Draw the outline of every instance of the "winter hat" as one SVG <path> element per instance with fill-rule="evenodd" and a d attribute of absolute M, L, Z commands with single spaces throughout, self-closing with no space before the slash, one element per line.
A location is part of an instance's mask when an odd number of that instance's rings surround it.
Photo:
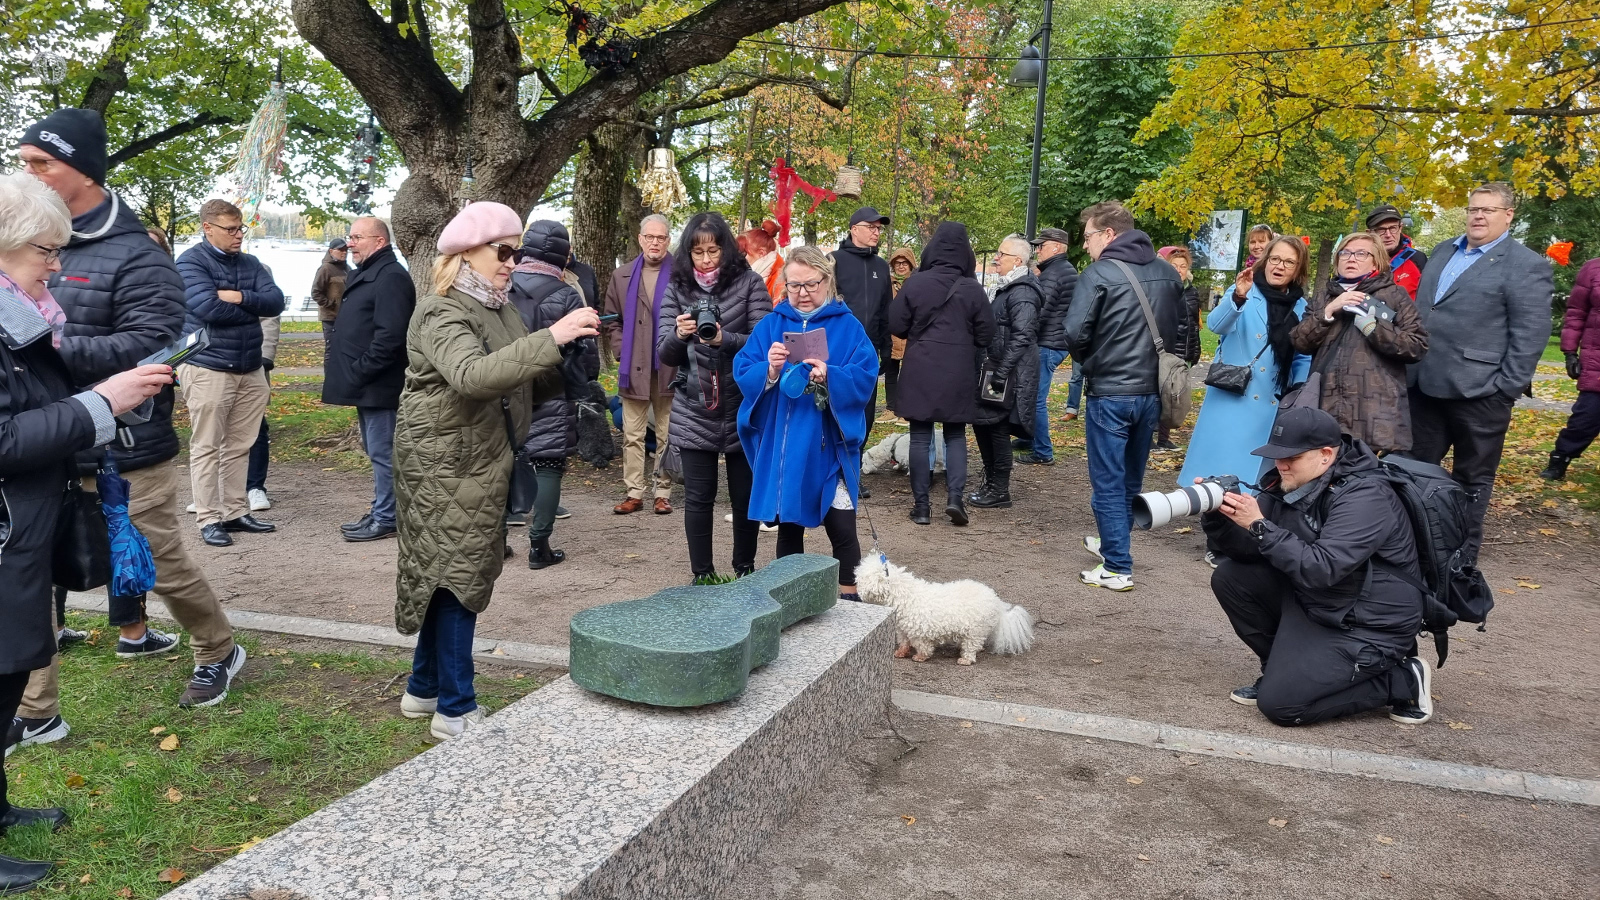
<path fill-rule="evenodd" d="M 571 254 L 570 236 L 567 230 L 561 223 L 551 220 L 538 220 L 531 224 L 523 235 L 521 247 L 518 254 L 518 260 L 531 258 L 559 268 L 565 268 Z"/>
<path fill-rule="evenodd" d="M 92 109 L 64 108 L 55 111 L 26 130 L 18 145 L 33 145 L 85 175 L 98 184 L 104 184 L 107 173 L 107 134 L 102 116 Z"/>
<path fill-rule="evenodd" d="M 495 239 L 520 235 L 522 231 L 522 217 L 514 210 L 500 202 L 473 202 L 465 207 L 446 225 L 436 244 L 439 253 L 448 255 L 461 253 L 486 244 Z"/>

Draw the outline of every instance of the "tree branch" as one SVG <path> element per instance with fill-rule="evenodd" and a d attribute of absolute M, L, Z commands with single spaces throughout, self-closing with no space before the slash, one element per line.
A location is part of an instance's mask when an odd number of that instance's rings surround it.
<path fill-rule="evenodd" d="M 110 104 L 116 96 L 128 87 L 127 60 L 129 51 L 143 36 L 149 25 L 149 6 L 140 6 L 138 15 L 129 15 L 120 23 L 99 65 L 84 92 L 81 107 L 99 112 L 104 117 Z"/>
<path fill-rule="evenodd" d="M 1420 115 L 1449 116 L 1467 114 L 1509 115 L 1514 117 L 1561 118 L 1582 118 L 1600 116 L 1600 107 L 1588 108 L 1553 107 L 1509 107 L 1499 110 L 1487 106 L 1469 107 L 1451 104 L 1428 106 L 1395 106 L 1371 103 L 1341 103 L 1319 95 L 1313 95 L 1280 88 L 1275 91 L 1278 97 L 1312 100 L 1329 110 L 1336 109 Z"/>
<path fill-rule="evenodd" d="M 132 142 L 111 156 L 108 161 L 108 170 L 114 169 L 121 164 L 168 141 L 210 126 L 233 124 L 236 119 L 207 111 L 199 114 L 187 120 L 172 125 L 165 129 Z"/>
<path fill-rule="evenodd" d="M 560 90 L 551 76 L 542 66 L 535 64 L 529 64 L 518 69 L 517 74 L 519 80 L 530 75 L 536 76 L 548 94 L 557 101 L 565 98 L 565 93 Z"/>

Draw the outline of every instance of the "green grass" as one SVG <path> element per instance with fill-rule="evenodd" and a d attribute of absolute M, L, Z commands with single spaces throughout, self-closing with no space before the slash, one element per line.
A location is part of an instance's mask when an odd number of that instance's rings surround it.
<path fill-rule="evenodd" d="M 313 333 L 320 334 L 322 329 L 320 320 L 285 320 L 280 322 L 281 331 L 289 333 Z"/>
<path fill-rule="evenodd" d="M 1560 334 L 1554 334 L 1549 339 L 1546 347 L 1541 356 L 1540 362 L 1564 367 L 1565 361 L 1565 356 L 1560 347 Z"/>
<path fill-rule="evenodd" d="M 286 648 L 280 637 L 240 637 L 252 658 L 223 704 L 208 709 L 182 710 L 175 704 L 193 669 L 188 651 L 130 662 L 119 661 L 110 650 L 116 634 L 102 619 L 73 615 L 73 627 L 96 629 L 95 644 L 71 649 L 62 658 L 62 706 L 73 732 L 59 743 L 22 748 L 5 762 L 11 801 L 20 806 L 60 805 L 73 817 L 72 825 L 53 835 L 42 828 L 12 829 L 0 842 L 0 855 L 59 861 L 45 892 L 70 898 L 155 897 L 172 887 L 157 878 L 169 866 L 186 872 L 186 880 L 237 852 L 241 845 L 276 832 L 426 749 L 427 721 L 402 719 L 397 702 L 410 664 L 400 651 L 308 653 Z M 477 677 L 480 704 L 491 713 L 541 685 L 536 675 L 497 670 Z M 178 747 L 163 752 L 161 740 L 176 735 Z"/>

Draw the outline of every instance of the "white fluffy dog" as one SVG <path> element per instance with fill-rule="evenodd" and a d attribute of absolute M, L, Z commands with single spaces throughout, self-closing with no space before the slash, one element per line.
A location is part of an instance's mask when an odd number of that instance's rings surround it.
<path fill-rule="evenodd" d="M 873 474 L 879 472 L 905 473 L 909 471 L 910 451 L 910 433 L 901 432 L 887 436 L 877 444 L 864 451 L 861 470 L 863 474 Z M 933 442 L 934 455 L 932 471 L 936 474 L 943 471 L 945 466 L 945 451 L 943 439 L 937 436 Z"/>
<path fill-rule="evenodd" d="M 898 647 L 894 655 L 898 658 L 909 656 L 917 662 L 928 660 L 939 645 L 960 645 L 959 665 L 973 665 L 980 649 L 1004 655 L 1016 655 L 1030 650 L 1034 636 L 1033 617 L 1025 608 L 1003 602 L 990 587 L 972 579 L 936 584 L 917 578 L 902 567 L 888 562 L 882 554 L 873 552 L 856 569 L 857 587 L 863 601 L 893 607 L 896 619 Z"/>

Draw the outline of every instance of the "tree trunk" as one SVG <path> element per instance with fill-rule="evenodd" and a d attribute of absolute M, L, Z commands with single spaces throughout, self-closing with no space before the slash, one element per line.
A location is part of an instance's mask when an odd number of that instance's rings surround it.
<path fill-rule="evenodd" d="M 617 264 L 621 243 L 623 188 L 630 165 L 630 154 L 637 130 L 632 124 L 609 123 L 600 127 L 584 144 L 577 161 L 573 181 L 572 241 L 574 254 L 594 268 L 602 286 L 606 283 Z M 617 118 L 631 123 L 637 117 L 638 103 L 633 103 Z"/>
<path fill-rule="evenodd" d="M 1327 274 L 1331 272 L 1332 257 L 1335 241 L 1327 238 L 1322 238 L 1319 242 L 1315 270 L 1311 284 L 1316 284 L 1327 279 Z M 1312 294 L 1315 292 L 1308 289 L 1307 294 Z"/>

